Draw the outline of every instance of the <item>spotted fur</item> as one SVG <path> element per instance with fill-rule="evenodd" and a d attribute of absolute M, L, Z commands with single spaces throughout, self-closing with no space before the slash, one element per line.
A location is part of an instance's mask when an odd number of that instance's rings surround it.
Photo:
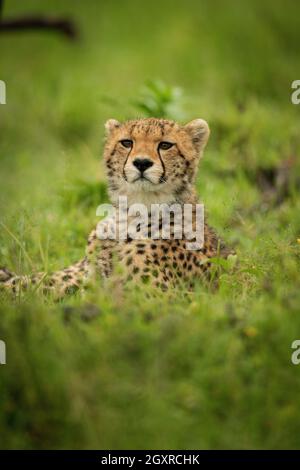
<path fill-rule="evenodd" d="M 127 196 L 128 204 L 143 203 L 149 210 L 152 204 L 192 204 L 194 208 L 199 201 L 194 188 L 194 184 L 200 159 L 209 136 L 209 129 L 205 120 L 197 119 L 184 126 L 169 120 L 151 118 L 130 121 L 123 123 L 110 119 L 106 124 L 106 141 L 104 149 L 104 157 L 106 166 L 109 192 L 112 203 L 117 206 L 119 196 Z M 94 229 L 88 239 L 85 257 L 77 263 L 63 270 L 47 275 L 43 273 L 29 276 L 17 276 L 4 268 L 0 270 L 0 286 L 16 294 L 31 285 L 44 292 L 52 292 L 59 297 L 82 288 L 89 279 L 97 277 L 108 278 L 114 271 L 115 263 L 122 265 L 126 279 L 133 279 L 140 283 L 149 282 L 164 289 L 175 286 L 181 280 L 190 282 L 206 277 L 210 269 L 210 258 L 217 256 L 227 257 L 229 252 L 211 228 L 205 224 L 203 247 L 195 251 L 187 250 L 187 239 L 176 240 L 173 233 L 174 223 L 171 219 L 171 240 L 153 239 L 134 240 L 129 237 L 125 240 L 99 240 Z M 137 161 L 147 161 L 148 166 L 142 174 L 136 165 Z M 140 229 L 145 235 L 151 235 L 151 224 Z M 161 221 L 158 229 L 162 230 Z"/>

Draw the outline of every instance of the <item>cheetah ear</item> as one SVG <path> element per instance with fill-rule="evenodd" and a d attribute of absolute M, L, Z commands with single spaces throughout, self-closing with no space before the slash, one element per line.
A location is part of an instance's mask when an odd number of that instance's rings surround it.
<path fill-rule="evenodd" d="M 105 125 L 106 135 L 108 135 L 115 129 L 121 126 L 121 123 L 118 121 L 114 119 L 110 119 L 106 121 Z"/>
<path fill-rule="evenodd" d="M 210 130 L 208 125 L 206 121 L 202 119 L 196 119 L 191 121 L 184 126 L 188 133 L 189 133 L 196 148 L 198 152 L 199 151 L 203 150 L 203 149 L 207 143 L 210 134 Z"/>

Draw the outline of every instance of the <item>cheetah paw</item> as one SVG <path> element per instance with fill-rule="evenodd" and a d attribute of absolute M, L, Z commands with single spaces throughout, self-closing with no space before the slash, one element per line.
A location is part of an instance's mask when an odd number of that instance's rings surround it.
<path fill-rule="evenodd" d="M 13 277 L 16 275 L 5 268 L 0 268 L 0 282 L 4 282 L 8 281 Z"/>

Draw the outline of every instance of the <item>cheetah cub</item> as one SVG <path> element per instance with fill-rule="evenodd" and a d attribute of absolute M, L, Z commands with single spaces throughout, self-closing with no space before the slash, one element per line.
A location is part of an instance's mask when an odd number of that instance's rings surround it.
<path fill-rule="evenodd" d="M 194 214 L 199 201 L 194 186 L 199 162 L 210 133 L 207 123 L 201 119 L 194 120 L 183 126 L 173 121 L 153 118 L 128 121 L 123 123 L 111 119 L 106 122 L 106 138 L 104 153 L 110 198 L 113 205 L 117 211 L 121 196 L 126 196 L 129 208 L 132 204 L 142 204 L 150 214 L 152 205 L 162 204 L 170 207 L 174 204 L 181 207 L 189 204 Z M 137 282 L 148 282 L 164 289 L 173 287 L 181 280 L 191 283 L 197 279 L 208 277 L 211 264 L 209 259 L 216 256 L 227 257 L 230 253 L 212 229 L 204 222 L 203 231 L 203 244 L 197 249 L 190 249 L 186 246 L 191 240 L 183 236 L 179 239 L 176 235 L 174 218 L 170 212 L 170 235 L 168 239 L 162 236 L 164 220 L 160 217 L 158 221 L 158 237 L 152 238 L 151 222 L 142 227 L 137 226 L 136 230 L 141 232 L 138 239 L 130 236 L 101 239 L 96 229 L 89 235 L 85 257 L 69 267 L 51 274 L 39 273 L 27 276 L 19 276 L 4 268 L 0 269 L 0 286 L 6 290 L 16 293 L 33 285 L 47 293 L 52 292 L 59 297 L 77 290 L 84 286 L 92 278 L 107 278 L 113 273 L 116 263 L 121 266 L 126 279 L 133 279 Z M 131 223 L 136 218 L 131 215 Z"/>

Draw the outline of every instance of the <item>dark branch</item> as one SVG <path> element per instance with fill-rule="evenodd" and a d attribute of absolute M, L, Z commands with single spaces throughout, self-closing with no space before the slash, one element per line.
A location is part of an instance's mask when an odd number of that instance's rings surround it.
<path fill-rule="evenodd" d="M 70 39 L 74 39 L 78 37 L 78 33 L 77 29 L 72 21 L 68 19 L 57 18 L 53 18 L 37 16 L 30 17 L 22 17 L 20 18 L 0 20 L 0 33 L 5 31 L 8 32 L 16 32 L 30 30 L 49 30 L 56 31 L 66 36 Z M 0 0 L 0 13 L 2 1 Z"/>

